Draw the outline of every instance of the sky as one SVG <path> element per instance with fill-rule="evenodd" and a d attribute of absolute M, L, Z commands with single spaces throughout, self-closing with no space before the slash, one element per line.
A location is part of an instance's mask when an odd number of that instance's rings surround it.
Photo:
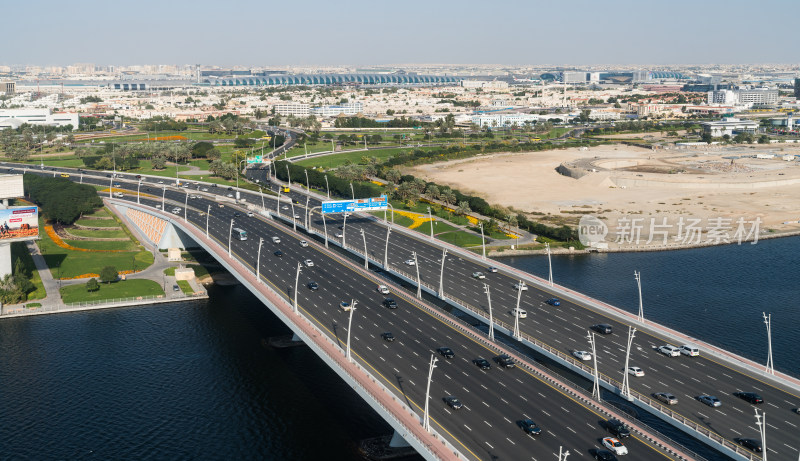
<path fill-rule="evenodd" d="M 74 63 L 93 63 L 98 65 L 183 64 L 262 66 L 449 64 L 554 65 L 701 64 L 797 63 L 800 59 L 797 30 L 800 0 L 571 0 L 480 0 L 369 0 L 259 0 L 137 0 L 129 1 L 87 0 L 32 0 L 4 3 L 2 27 L 6 45 L 0 53 L 1 65 L 66 65 Z"/>

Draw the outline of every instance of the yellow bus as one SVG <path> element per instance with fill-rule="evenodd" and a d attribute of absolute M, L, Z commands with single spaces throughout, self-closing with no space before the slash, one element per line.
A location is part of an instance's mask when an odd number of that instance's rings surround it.
<path fill-rule="evenodd" d="M 62 173 L 59 175 L 63 178 L 68 178 L 71 176 L 67 173 Z"/>

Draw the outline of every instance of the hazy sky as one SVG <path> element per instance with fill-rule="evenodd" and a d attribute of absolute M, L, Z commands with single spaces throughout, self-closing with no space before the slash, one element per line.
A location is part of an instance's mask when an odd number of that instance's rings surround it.
<path fill-rule="evenodd" d="M 349 65 L 427 63 L 473 64 L 624 64 L 797 63 L 800 59 L 798 28 L 800 0 L 575 0 L 571 1 L 383 0 L 285 0 L 277 1 L 211 0 L 85 0 L 31 0 L 4 2 L 2 26 L 5 46 L 0 54 L 0 64 L 64 65 L 79 62 L 122 65 L 134 64 L 281 65 Z"/>

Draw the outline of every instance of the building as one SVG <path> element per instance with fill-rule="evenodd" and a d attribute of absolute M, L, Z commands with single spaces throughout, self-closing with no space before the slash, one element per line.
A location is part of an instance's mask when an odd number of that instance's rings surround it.
<path fill-rule="evenodd" d="M 759 88 L 754 88 L 752 89 L 746 89 L 738 90 L 738 96 L 739 104 L 751 106 L 758 105 L 774 105 L 778 103 L 779 97 L 779 89 Z"/>
<path fill-rule="evenodd" d="M 707 101 L 709 104 L 734 105 L 738 103 L 738 96 L 736 92 L 732 90 L 717 90 L 715 91 L 709 91 Z"/>
<path fill-rule="evenodd" d="M 504 81 L 492 80 L 494 81 L 478 80 L 461 80 L 460 84 L 463 88 L 472 89 L 478 89 L 478 88 L 490 91 L 507 91 L 509 87 L 508 83 Z"/>
<path fill-rule="evenodd" d="M 71 125 L 73 130 L 77 130 L 79 126 L 79 117 L 77 113 L 54 113 L 49 109 L 43 109 L 32 108 L 28 109 L 0 109 L 0 129 L 9 128 L 17 129 L 23 124 L 53 126 L 57 126 L 61 127 Z"/>
<path fill-rule="evenodd" d="M 287 116 L 291 115 L 304 117 L 310 115 L 311 109 L 309 104 L 297 103 L 288 103 L 284 104 L 275 104 L 274 108 L 276 113 L 283 116 Z"/>
<path fill-rule="evenodd" d="M 459 81 L 458 77 L 443 75 L 425 75 L 401 72 L 397 72 L 389 74 L 365 74 L 359 73 L 337 74 L 283 74 L 273 73 L 261 76 L 249 76 L 218 78 L 210 77 L 202 79 L 201 85 L 216 86 L 261 86 L 284 85 L 332 85 L 336 86 L 347 85 L 422 85 L 431 86 L 456 85 Z"/>
<path fill-rule="evenodd" d="M 587 83 L 587 72 L 564 71 L 566 72 L 562 72 L 562 82 L 569 84 L 572 83 Z"/>
<path fill-rule="evenodd" d="M 702 123 L 703 129 L 705 133 L 710 133 L 712 137 L 720 137 L 728 134 L 729 136 L 740 133 L 745 133 L 756 134 L 760 123 L 748 120 L 742 120 L 731 117 L 720 121 L 704 122 Z"/>
<path fill-rule="evenodd" d="M 5 95 L 15 95 L 16 86 L 16 82 L 10 81 L 3 81 L 5 82 L 0 82 L 0 91 L 4 91 Z"/>
<path fill-rule="evenodd" d="M 492 128 L 497 127 L 509 127 L 515 124 L 519 127 L 523 127 L 526 123 L 533 124 L 541 117 L 535 114 L 519 113 L 505 113 L 499 114 L 484 114 L 476 115 L 471 117 L 471 123 L 480 126 L 481 128 L 486 127 Z"/>
<path fill-rule="evenodd" d="M 340 115 L 353 116 L 363 112 L 363 104 L 358 102 L 356 103 L 351 103 L 339 105 L 324 106 L 311 109 L 312 114 L 323 117 L 335 117 Z"/>

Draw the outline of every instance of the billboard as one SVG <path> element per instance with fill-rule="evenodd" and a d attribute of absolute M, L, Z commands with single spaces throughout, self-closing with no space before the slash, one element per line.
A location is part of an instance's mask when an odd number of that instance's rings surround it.
<path fill-rule="evenodd" d="M 322 202 L 322 213 L 326 214 L 331 213 L 339 213 L 359 211 L 367 212 L 372 211 L 379 211 L 386 210 L 388 206 L 388 200 L 386 195 L 374 198 L 369 198 L 350 200 L 326 201 Z"/>
<path fill-rule="evenodd" d="M 0 241 L 15 240 L 30 240 L 38 238 L 38 207 L 34 206 L 27 206 L 23 207 L 11 207 L 7 209 L 0 209 Z"/>

